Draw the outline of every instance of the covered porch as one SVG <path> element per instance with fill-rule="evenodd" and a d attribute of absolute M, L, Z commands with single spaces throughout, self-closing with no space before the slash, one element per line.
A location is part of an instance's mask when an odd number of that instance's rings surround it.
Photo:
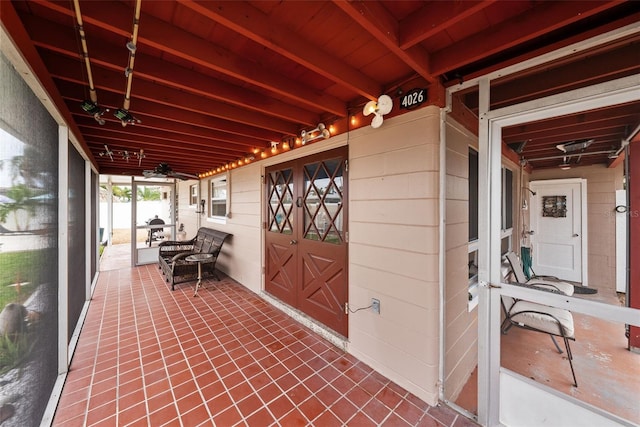
<path fill-rule="evenodd" d="M 220 281 L 206 280 L 197 298 L 193 297 L 193 283 L 185 283 L 172 292 L 155 264 L 130 268 L 130 244 L 107 246 L 101 261 L 101 272 L 53 422 L 55 426 L 102 425 L 237 425 L 260 426 L 274 425 L 371 426 L 473 426 L 474 422 L 445 406 L 431 406 L 310 330 L 227 276 Z"/>

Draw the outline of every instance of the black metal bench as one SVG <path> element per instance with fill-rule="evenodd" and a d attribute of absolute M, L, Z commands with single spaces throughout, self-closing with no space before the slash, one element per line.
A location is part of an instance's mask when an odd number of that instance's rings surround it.
<path fill-rule="evenodd" d="M 165 280 L 171 284 L 171 289 L 174 290 L 176 284 L 188 281 L 197 280 L 198 276 L 198 263 L 186 261 L 185 258 L 190 255 L 195 254 L 208 253 L 214 257 L 210 261 L 202 265 L 202 277 L 213 277 L 217 280 L 220 280 L 215 271 L 217 258 L 225 241 L 231 234 L 205 227 L 201 227 L 193 239 L 182 241 L 164 241 L 159 244 L 159 267 L 165 276 Z"/>

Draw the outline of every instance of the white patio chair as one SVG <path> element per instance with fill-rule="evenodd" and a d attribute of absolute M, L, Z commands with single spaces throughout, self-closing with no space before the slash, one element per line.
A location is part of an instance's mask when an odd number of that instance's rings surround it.
<path fill-rule="evenodd" d="M 569 340 L 575 341 L 575 333 L 573 317 L 570 311 L 509 297 L 503 297 L 501 302 L 505 318 L 501 326 L 502 333 L 506 334 L 512 326 L 528 330 L 549 334 L 558 352 L 563 353 L 554 337 L 557 336 L 563 339 L 575 386 L 578 386 L 572 361 L 573 357 L 570 347 Z M 511 251 L 507 256 L 514 276 L 518 285 L 539 289 L 544 291 L 569 295 L 573 295 L 573 285 L 560 281 L 553 281 L 534 279 L 526 280 L 518 259 Z"/>

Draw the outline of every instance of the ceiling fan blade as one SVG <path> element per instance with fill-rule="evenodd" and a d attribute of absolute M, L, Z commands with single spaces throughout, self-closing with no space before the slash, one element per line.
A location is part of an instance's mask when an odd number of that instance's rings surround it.
<path fill-rule="evenodd" d="M 199 177 L 198 176 L 186 173 L 176 172 L 169 172 L 168 176 L 176 178 L 183 180 L 194 179 L 199 179 Z"/>

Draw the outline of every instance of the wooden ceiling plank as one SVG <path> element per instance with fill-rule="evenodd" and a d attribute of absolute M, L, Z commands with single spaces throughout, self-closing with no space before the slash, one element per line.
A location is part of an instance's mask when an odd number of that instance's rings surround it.
<path fill-rule="evenodd" d="M 115 130 L 111 130 L 106 132 L 101 128 L 96 128 L 91 125 L 87 126 L 81 125 L 81 127 L 84 131 L 88 140 L 93 140 L 97 138 L 102 138 L 105 143 L 112 149 L 126 149 L 136 151 L 141 148 L 146 150 L 155 144 L 159 147 L 167 149 L 167 145 L 175 147 L 175 144 L 180 144 L 180 151 L 181 155 L 216 155 L 229 156 L 229 158 L 238 158 L 242 156 L 247 155 L 248 151 L 228 149 L 224 150 L 206 143 L 182 145 L 183 140 L 176 138 L 175 135 L 169 135 L 165 138 L 143 134 L 128 133 Z M 123 144 L 117 146 L 112 142 L 107 141 L 119 141 Z M 143 143 L 148 144 L 149 147 L 139 146 Z"/>
<path fill-rule="evenodd" d="M 177 108 L 213 116 L 222 119 L 270 130 L 292 136 L 297 134 L 299 127 L 295 124 L 264 115 L 255 111 L 248 110 L 231 105 L 202 98 L 196 95 L 150 82 L 146 80 L 136 80 L 133 85 L 135 89 L 131 98 L 131 111 L 134 116 L 137 109 L 134 99 L 143 99 L 156 103 L 163 104 Z M 84 76 L 77 62 L 61 56 L 43 53 L 42 57 L 46 61 L 50 74 L 59 79 L 68 80 L 80 84 L 84 84 Z M 105 68 L 93 65 L 92 70 L 96 89 L 117 92 L 122 90 L 125 79 L 121 74 Z"/>
<path fill-rule="evenodd" d="M 142 120 L 142 123 L 134 125 L 140 129 L 147 129 L 155 131 L 166 131 L 179 133 L 185 137 L 185 141 L 188 142 L 190 137 L 203 138 L 209 139 L 214 143 L 224 143 L 235 144 L 246 147 L 267 147 L 268 143 L 264 143 L 255 139 L 233 134 L 199 127 L 194 125 L 165 119 L 160 119 L 152 116 L 142 115 L 137 116 Z M 92 121 L 97 124 L 91 117 L 83 112 L 78 112 L 73 114 L 77 123 L 81 123 L 86 119 Z M 118 119 L 103 116 L 107 122 L 112 122 L 119 125 Z"/>
<path fill-rule="evenodd" d="M 11 38 L 13 42 L 21 53 L 48 95 L 51 101 L 62 116 L 70 130 L 77 139 L 83 150 L 91 163 L 97 167 L 97 162 L 90 150 L 80 131 L 73 121 L 70 113 L 65 107 L 64 101 L 53 80 L 49 74 L 44 63 L 40 57 L 36 48 L 31 41 L 29 36 L 26 30 L 22 24 L 11 2 L 5 1 L 0 1 L 0 18 L 2 25 Z"/>
<path fill-rule="evenodd" d="M 622 0 L 577 2 L 572 1 L 546 2 L 521 15 L 453 44 L 438 52 L 432 53 L 431 58 L 432 72 L 436 75 L 443 74 L 531 40 L 555 30 L 571 24 L 613 7 L 622 3 Z"/>
<path fill-rule="evenodd" d="M 520 78 L 514 79 L 504 82 L 498 82 L 492 87 L 491 100 L 491 109 L 497 109 L 509 105 L 558 93 L 594 84 L 618 75 L 637 73 L 640 69 L 640 63 L 637 58 L 638 44 L 629 44 L 613 51 L 605 52 L 595 55 L 591 55 L 581 60 L 529 74 Z M 477 108 L 477 97 L 469 97 L 468 107 L 472 109 Z"/>
<path fill-rule="evenodd" d="M 164 139 L 180 142 L 186 148 L 194 146 L 206 146 L 213 150 L 221 150 L 224 152 L 232 151 L 238 153 L 244 153 L 249 152 L 258 146 L 255 142 L 240 143 L 236 141 L 230 141 L 226 139 L 219 139 L 212 137 L 207 137 L 181 134 L 178 130 L 170 129 L 166 129 L 144 128 L 138 125 L 133 128 L 124 128 L 115 126 L 107 127 L 98 125 L 91 117 L 75 117 L 78 121 L 78 126 L 85 130 L 90 129 L 94 129 L 88 135 L 99 133 L 106 135 L 115 133 L 122 134 L 153 138 L 161 140 Z M 112 120 L 113 124 L 119 124 Z"/>
<path fill-rule="evenodd" d="M 347 112 L 346 104 L 338 99 L 319 92 L 248 60 L 242 58 L 218 45 L 214 45 L 184 30 L 180 29 L 150 15 L 142 13 L 140 20 L 139 46 L 147 45 L 204 67 L 227 75 L 313 108 L 320 108 L 329 113 L 344 117 Z M 83 19 L 86 24 L 91 24 L 128 38 L 130 35 L 132 10 L 123 3 L 109 3 L 109 8 L 102 2 L 84 2 L 82 8 Z M 73 16 L 73 10 L 47 0 L 33 0 L 53 10 Z"/>
<path fill-rule="evenodd" d="M 140 167 L 136 162 L 127 162 L 141 173 L 142 170 L 151 168 L 161 161 L 180 162 L 182 168 L 191 173 L 199 173 L 232 161 L 247 157 L 247 153 L 218 152 L 205 147 L 184 149 L 180 147 L 178 151 L 175 143 L 171 141 L 146 138 L 132 140 L 125 134 L 104 136 L 99 135 L 88 135 L 87 140 L 95 152 L 104 152 L 104 145 L 121 157 L 121 151 L 128 150 L 131 156 L 140 150 L 144 150 L 144 158 Z M 101 166 L 111 163 L 109 159 L 100 157 Z M 177 151 L 181 155 L 176 155 Z"/>
<path fill-rule="evenodd" d="M 569 128 L 584 129 L 585 126 L 591 126 L 598 127 L 609 122 L 629 123 L 639 116 L 640 112 L 633 113 L 633 107 L 626 104 L 615 108 L 607 108 L 566 116 L 555 118 L 551 120 L 544 120 L 505 128 L 502 133 L 504 138 L 515 139 L 522 138 L 529 135 L 535 135 L 539 133 L 556 132 L 560 130 Z"/>
<path fill-rule="evenodd" d="M 369 98 L 375 98 L 380 94 L 381 85 L 358 70 L 349 66 L 344 62 L 327 52 L 303 39 L 283 25 L 279 25 L 269 16 L 245 2 L 234 1 L 213 4 L 209 2 L 196 2 L 192 0 L 178 0 L 182 5 L 206 17 L 227 27 L 245 37 L 250 39 L 299 64 L 353 91 L 359 95 Z"/>
<path fill-rule="evenodd" d="M 356 22 L 361 26 L 395 55 L 409 66 L 418 74 L 431 83 L 440 81 L 431 72 L 429 53 L 419 46 L 413 46 L 406 50 L 400 48 L 398 37 L 398 28 L 399 24 L 384 8 L 380 3 L 376 2 L 333 0 L 335 4 Z"/>
<path fill-rule="evenodd" d="M 474 0 L 472 1 L 449 2 L 443 5 L 441 2 L 434 2 L 426 3 L 424 7 L 402 20 L 400 24 L 399 45 L 401 49 L 407 49 L 441 32 L 467 18 L 483 10 L 498 0 Z"/>
<path fill-rule="evenodd" d="M 136 56 L 135 77 L 159 83 L 177 89 L 259 112 L 271 116 L 303 125 L 314 125 L 318 123 L 318 114 L 303 109 L 297 106 L 274 100 L 257 92 L 224 82 L 214 78 L 151 56 L 140 51 Z M 61 54 L 77 58 L 79 54 L 76 40 L 65 27 L 40 18 L 27 15 L 21 17 L 36 46 Z M 118 63 L 122 56 L 122 48 L 98 39 L 92 39 L 90 43 L 90 59 L 91 63 L 118 71 L 122 71 L 122 65 Z"/>
<path fill-rule="evenodd" d="M 176 108 L 163 104 L 159 104 L 139 98 L 136 102 L 137 108 L 149 115 L 162 120 L 174 121 L 184 123 L 238 135 L 254 138 L 258 141 L 264 141 L 279 140 L 282 135 L 277 133 L 220 119 L 215 117 Z M 84 98 L 84 91 L 82 87 L 75 83 L 64 81 L 58 81 L 58 86 L 65 95 L 66 99 L 75 99 L 79 104 Z M 101 106 L 108 108 L 118 108 L 119 100 L 119 93 L 102 91 L 101 96 Z"/>

